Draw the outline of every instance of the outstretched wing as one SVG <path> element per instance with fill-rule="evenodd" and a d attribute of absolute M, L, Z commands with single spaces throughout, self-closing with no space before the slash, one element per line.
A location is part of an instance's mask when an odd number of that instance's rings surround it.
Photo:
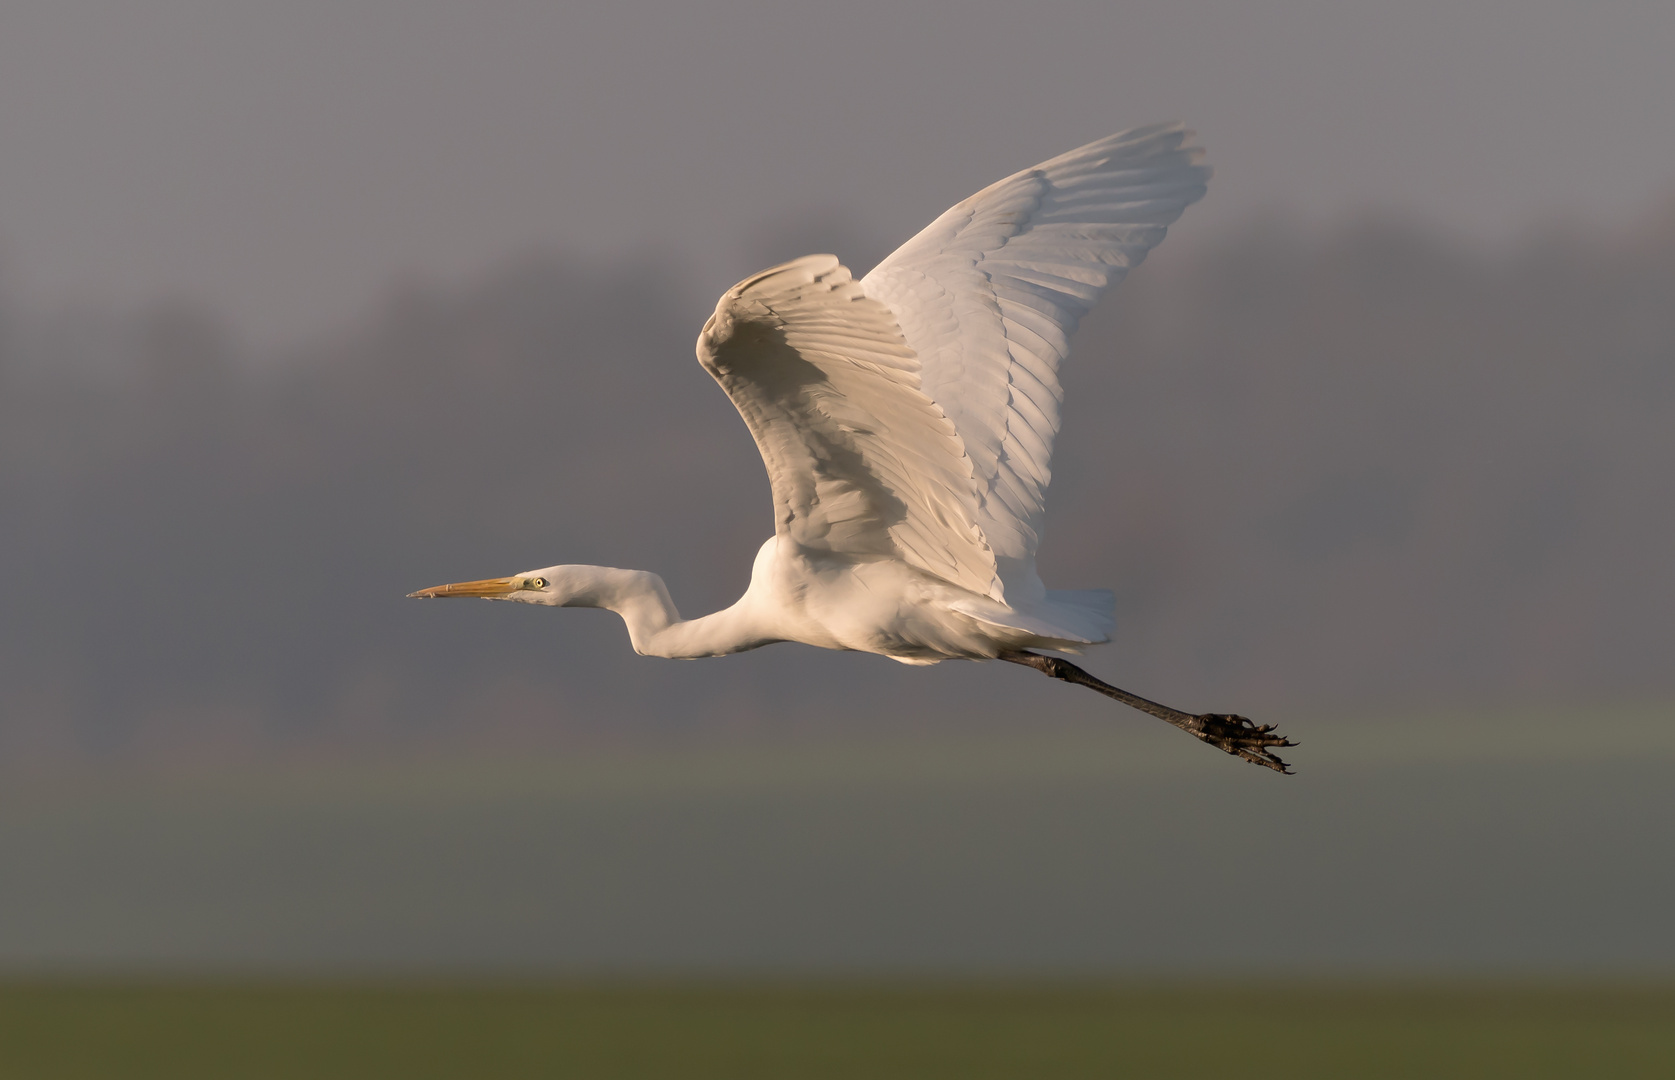
<path fill-rule="evenodd" d="M 733 400 L 759 447 L 772 485 L 777 531 L 809 549 L 857 557 L 895 557 L 981 595 L 999 596 L 993 556 L 975 524 L 978 488 L 954 424 L 920 388 L 919 362 L 887 307 L 869 298 L 834 256 L 808 256 L 758 274 L 726 292 L 698 339 L 698 359 Z"/>
<path fill-rule="evenodd" d="M 1079 319 L 1162 239 L 1169 224 L 1205 193 L 1209 172 L 1187 129 L 1175 124 L 1137 128 L 1092 143 L 1000 181 L 956 205 L 877 266 L 860 283 L 864 294 L 889 308 L 920 363 L 921 388 L 955 424 L 973 466 L 978 490 L 977 524 L 994 554 L 1006 601 L 1014 606 L 1039 602 L 1044 594 L 1034 564 L 1062 397 L 1058 374 Z"/>

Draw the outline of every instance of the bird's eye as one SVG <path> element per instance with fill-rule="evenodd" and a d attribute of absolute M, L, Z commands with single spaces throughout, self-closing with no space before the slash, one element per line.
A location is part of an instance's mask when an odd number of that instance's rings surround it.
<path fill-rule="evenodd" d="M 548 586 L 548 581 L 543 577 L 537 577 L 529 579 L 528 586 L 534 589 L 543 589 Z"/>

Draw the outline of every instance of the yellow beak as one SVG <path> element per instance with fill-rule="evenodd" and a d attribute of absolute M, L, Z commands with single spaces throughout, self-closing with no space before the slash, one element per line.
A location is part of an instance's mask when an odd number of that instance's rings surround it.
<path fill-rule="evenodd" d="M 441 585 L 424 589 L 408 594 L 410 598 L 471 597 L 489 598 L 504 597 L 522 589 L 524 579 L 513 576 Z"/>

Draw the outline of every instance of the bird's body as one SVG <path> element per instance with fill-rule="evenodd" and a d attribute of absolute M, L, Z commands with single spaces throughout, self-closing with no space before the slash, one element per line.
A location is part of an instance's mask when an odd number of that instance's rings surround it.
<path fill-rule="evenodd" d="M 782 641 L 879 654 L 908 664 L 1001 658 L 1082 683 L 1170 721 L 1245 759 L 1284 770 L 1267 748 L 1290 744 L 1240 717 L 1180 713 L 1103 684 L 1069 663 L 1030 650 L 1073 651 L 1108 640 L 1114 624 L 1112 596 L 1105 590 L 1046 591 L 1034 566 L 1063 395 L 1058 376 L 1079 318 L 1162 238 L 1167 226 L 1204 193 L 1209 173 L 1180 125 L 1159 125 L 1116 134 L 1004 179 L 956 205 L 857 282 L 833 255 L 807 256 L 752 276 L 726 292 L 698 338 L 698 360 L 731 397 L 761 450 L 773 493 L 776 532 L 757 553 L 748 590 L 735 605 L 702 618 L 682 621 L 661 578 L 644 571 L 568 565 L 423 590 L 414 596 L 476 596 L 551 605 L 605 607 L 622 615 L 637 653 L 684 658 L 724 655 Z"/>
<path fill-rule="evenodd" d="M 785 640 L 824 648 L 875 653 L 910 664 L 928 664 L 951 658 L 994 659 L 1002 652 L 1025 648 L 1065 649 L 1089 642 L 1056 637 L 1044 626 L 1034 629 L 1006 624 L 1027 619 L 1002 605 L 893 559 L 856 560 L 809 551 L 777 535 L 762 544 L 753 565 L 750 586 L 734 605 L 698 619 L 682 620 L 660 576 L 648 572 L 589 566 L 556 566 L 514 577 L 439 587 L 433 595 L 473 595 L 609 609 L 623 616 L 634 650 L 642 655 L 686 659 L 726 655 Z"/>

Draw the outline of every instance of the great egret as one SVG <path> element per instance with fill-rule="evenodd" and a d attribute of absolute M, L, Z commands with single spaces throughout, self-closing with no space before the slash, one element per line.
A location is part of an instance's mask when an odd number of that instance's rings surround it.
<path fill-rule="evenodd" d="M 682 620 L 661 577 L 648 572 L 569 564 L 420 590 L 411 597 L 470 597 L 613 610 L 623 618 L 636 653 L 677 659 L 725 655 L 783 641 L 874 653 L 917 666 L 952 658 L 1011 661 L 1093 689 L 1167 721 L 1242 759 L 1286 773 L 1273 748 L 1295 744 L 1239 715 L 1182 713 L 1106 684 L 1065 660 L 1031 650 L 1070 652 L 1108 641 L 1115 617 L 1111 592 L 1045 590 L 1034 564 L 1062 399 L 1058 375 L 1078 320 L 1164 237 L 1167 226 L 1204 193 L 1210 171 L 1182 125 L 1138 127 L 1097 141 L 1001 180 L 951 208 L 858 281 L 831 255 L 810 255 L 758 273 L 728 290 L 698 337 L 697 358 L 734 402 L 760 449 L 772 488 L 776 531 L 756 555 L 748 590 L 733 606 L 699 619 Z"/>

